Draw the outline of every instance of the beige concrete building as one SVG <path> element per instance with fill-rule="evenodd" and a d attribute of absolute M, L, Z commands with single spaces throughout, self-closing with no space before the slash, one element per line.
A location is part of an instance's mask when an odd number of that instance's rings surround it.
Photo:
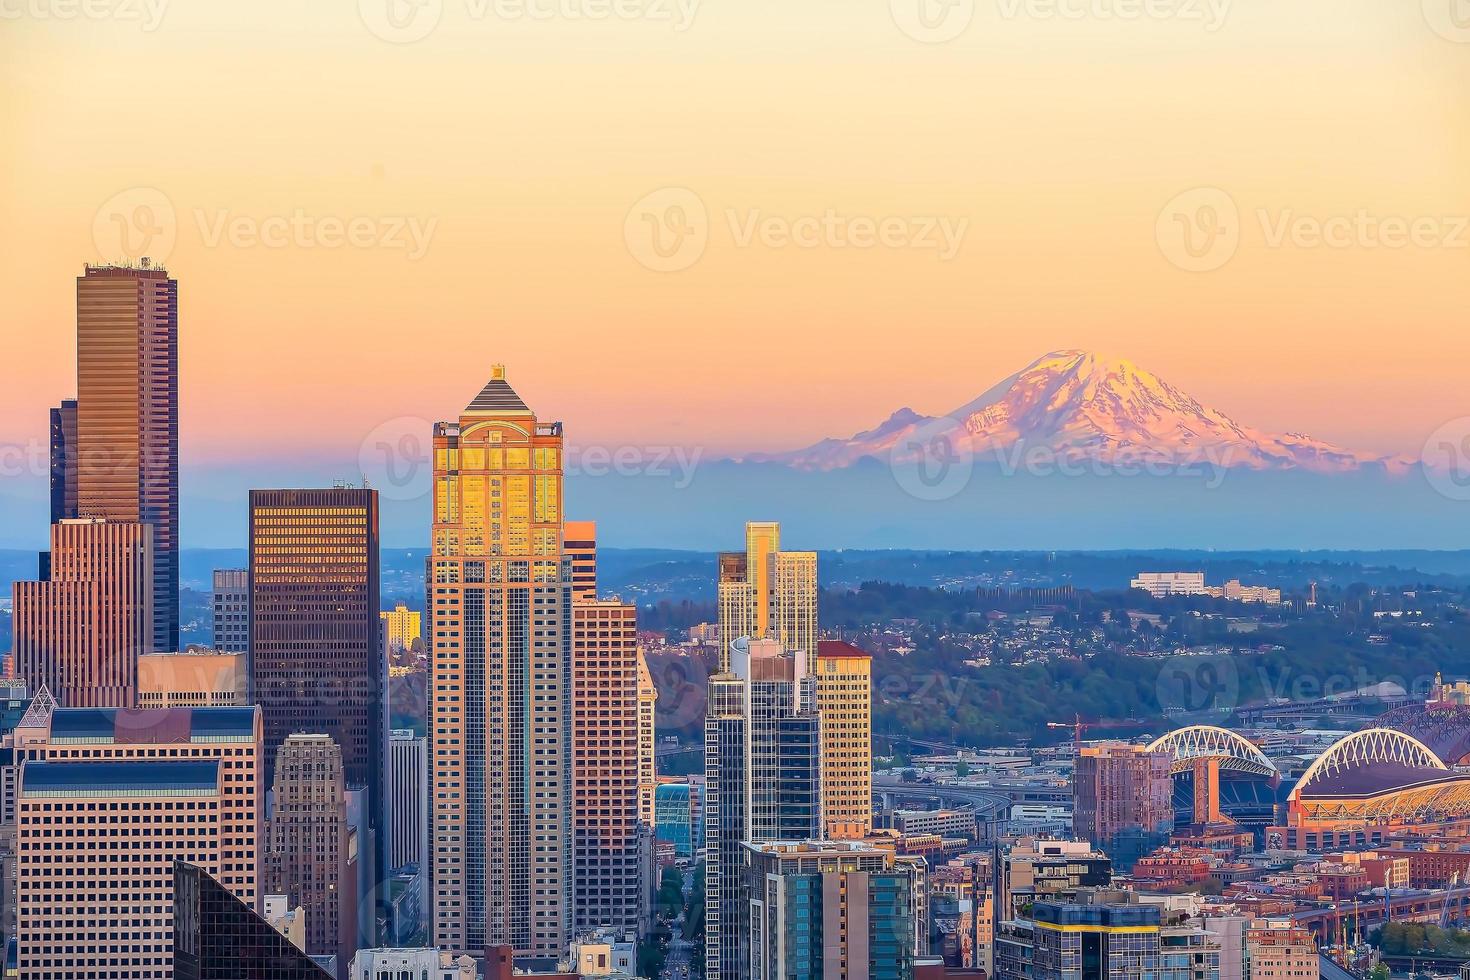
<path fill-rule="evenodd" d="M 571 654 L 572 583 L 565 577 L 563 559 L 563 435 L 561 423 L 540 421 L 505 380 L 503 367 L 495 366 L 491 379 L 454 422 L 440 422 L 434 428 L 434 489 L 429 591 L 432 676 L 430 714 L 433 819 L 433 946 L 482 956 L 487 948 L 509 945 L 518 954 L 555 959 L 565 952 L 571 918 L 570 880 L 569 658 Z"/>
<path fill-rule="evenodd" d="M 658 695 L 656 687 L 643 652 L 640 647 L 637 656 L 638 799 L 639 818 L 645 827 L 652 829 L 656 823 L 654 798 L 658 780 L 656 752 L 656 706 Z"/>
<path fill-rule="evenodd" d="M 822 718 L 822 791 L 825 832 L 831 839 L 860 839 L 872 832 L 871 673 L 871 655 L 843 641 L 818 641 L 815 669 L 817 706 Z"/>
<path fill-rule="evenodd" d="M 192 650 L 187 652 L 146 654 L 138 659 L 137 705 L 142 708 L 182 706 L 241 706 L 249 703 L 249 679 L 248 656 L 243 653 L 227 653 L 209 650 Z"/>
<path fill-rule="evenodd" d="M 773 522 L 749 522 L 746 526 L 746 551 L 719 554 L 718 594 L 720 646 L 720 673 L 729 671 L 731 645 L 741 637 L 778 640 L 786 651 L 813 653 L 817 637 L 817 576 L 815 552 L 781 552 L 779 525 Z"/>
<path fill-rule="evenodd" d="M 138 659 L 153 649 L 153 527 L 146 524 L 71 518 L 51 526 L 49 562 L 40 581 L 16 581 L 13 591 L 13 624 L 16 673 L 36 687 L 43 685 L 64 706 L 132 706 L 136 700 Z"/>
<path fill-rule="evenodd" d="M 400 653 L 412 650 L 414 642 L 422 640 L 422 616 L 420 612 L 408 608 L 406 603 L 396 603 L 393 610 L 379 611 L 380 619 L 383 625 L 385 649 L 388 653 Z"/>

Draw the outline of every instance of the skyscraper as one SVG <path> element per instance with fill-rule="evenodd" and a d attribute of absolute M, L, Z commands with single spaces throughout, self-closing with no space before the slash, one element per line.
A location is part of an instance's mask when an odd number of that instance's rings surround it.
<path fill-rule="evenodd" d="M 641 646 L 637 652 L 637 721 L 638 735 L 637 754 L 638 776 L 638 809 L 640 821 L 648 828 L 654 828 L 656 824 L 654 797 L 657 781 L 656 734 L 656 705 L 658 693 Z"/>
<path fill-rule="evenodd" d="M 52 524 L 48 579 L 14 584 L 14 643 L 17 673 L 38 688 L 44 684 L 60 704 L 71 707 L 88 706 L 132 707 L 136 697 L 139 658 L 153 649 L 153 526 L 82 518 Z"/>
<path fill-rule="evenodd" d="M 147 524 L 153 527 L 152 649 L 171 652 L 179 647 L 178 491 L 178 337 L 177 282 L 145 259 L 140 266 L 88 265 L 77 283 L 76 516 Z"/>
<path fill-rule="evenodd" d="M 429 829 L 428 752 L 426 739 L 411 730 L 394 730 L 390 733 L 388 777 L 387 781 L 389 850 L 388 868 L 394 870 L 410 865 L 414 866 L 427 876 Z"/>
<path fill-rule="evenodd" d="M 77 506 L 76 446 L 77 434 L 77 403 L 75 399 L 66 399 L 50 411 L 50 492 L 51 524 L 78 517 Z"/>
<path fill-rule="evenodd" d="M 272 980 L 330 980 L 332 976 L 296 947 L 248 904 L 241 902 L 202 868 L 178 859 L 174 863 L 172 916 L 174 925 L 172 977 L 176 980 L 241 980 L 245 978 L 268 978 Z"/>
<path fill-rule="evenodd" d="M 571 673 L 572 901 L 573 928 L 578 934 L 594 929 L 616 929 L 633 936 L 638 928 L 640 888 L 639 835 L 639 699 L 636 607 L 613 600 L 582 600 L 573 603 L 572 669 Z"/>
<path fill-rule="evenodd" d="M 818 839 L 822 830 L 821 773 L 821 718 L 814 708 L 815 688 L 806 653 L 785 654 L 777 641 L 742 638 L 732 643 L 730 671 L 711 676 L 705 729 L 706 935 L 706 976 L 711 980 L 737 980 L 747 975 L 741 960 L 739 917 L 743 899 L 744 844 Z"/>
<path fill-rule="evenodd" d="M 227 653 L 247 653 L 249 648 L 249 610 L 250 594 L 248 569 L 214 569 L 212 579 L 213 645 L 216 650 Z"/>
<path fill-rule="evenodd" d="M 288 736 L 298 733 L 329 734 L 340 748 L 347 786 L 366 789 L 380 848 L 384 845 L 382 788 L 387 736 L 385 706 L 386 662 L 380 646 L 378 492 L 364 488 L 339 487 L 330 489 L 251 490 L 250 495 L 250 644 L 252 692 L 264 715 L 267 785 L 274 781 L 275 754 Z"/>
<path fill-rule="evenodd" d="M 720 670 L 728 672 L 732 645 L 738 638 L 776 639 L 786 651 L 814 653 L 817 636 L 817 577 L 815 552 L 781 552 L 779 523 L 750 521 L 746 526 L 746 551 L 719 554 L 718 602 L 721 651 Z"/>
<path fill-rule="evenodd" d="M 557 958 L 565 950 L 569 921 L 570 815 L 568 694 L 571 666 L 571 581 L 562 553 L 562 424 L 539 421 L 506 381 L 503 366 L 494 367 L 492 377 L 455 422 L 439 422 L 434 429 L 434 509 L 428 584 L 433 671 L 430 708 L 433 802 L 433 945 L 478 955 L 490 946 L 509 945 L 520 955 Z"/>
<path fill-rule="evenodd" d="M 815 664 L 816 703 L 822 717 L 823 745 L 822 793 L 826 836 L 835 839 L 861 839 L 872 831 L 871 680 L 871 655 L 843 641 L 819 640 Z"/>
<path fill-rule="evenodd" d="M 287 738 L 277 753 L 266 849 L 262 862 L 265 893 L 288 896 L 289 904 L 306 909 L 306 952 L 315 955 L 337 955 L 339 964 L 347 964 L 356 948 L 357 912 L 356 868 L 349 847 L 343 753 L 330 735 L 294 734 Z"/>

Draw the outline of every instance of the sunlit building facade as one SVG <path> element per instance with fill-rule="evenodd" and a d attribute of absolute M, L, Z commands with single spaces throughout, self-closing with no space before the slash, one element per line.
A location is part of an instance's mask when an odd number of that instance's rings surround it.
<path fill-rule="evenodd" d="M 570 923 L 570 727 L 567 714 L 572 660 L 572 584 L 562 554 L 563 440 L 561 423 L 540 421 L 505 380 L 504 369 L 496 365 L 489 381 L 456 421 L 435 425 L 433 526 L 428 586 L 432 672 L 430 724 L 433 803 L 432 838 L 433 946 L 479 956 L 489 947 L 508 946 L 518 955 L 556 958 L 565 951 Z"/>
<path fill-rule="evenodd" d="M 825 833 L 831 839 L 861 839 L 872 831 L 871 655 L 847 642 L 824 640 L 818 642 L 815 664 L 816 705 L 822 716 L 822 789 Z"/>
<path fill-rule="evenodd" d="M 778 640 L 786 651 L 814 652 L 817 638 L 817 561 L 816 552 L 781 552 L 779 524 L 772 522 L 749 522 L 746 526 L 746 551 L 721 553 L 718 559 L 718 594 L 721 671 L 728 671 L 732 646 L 741 637 Z"/>

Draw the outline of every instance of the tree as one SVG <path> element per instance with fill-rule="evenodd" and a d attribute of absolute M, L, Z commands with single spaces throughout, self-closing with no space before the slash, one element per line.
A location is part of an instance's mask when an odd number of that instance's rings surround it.
<path fill-rule="evenodd" d="M 1369 980 L 1390 980 L 1391 976 L 1391 972 L 1385 963 L 1380 962 L 1373 967 L 1369 975 Z"/>

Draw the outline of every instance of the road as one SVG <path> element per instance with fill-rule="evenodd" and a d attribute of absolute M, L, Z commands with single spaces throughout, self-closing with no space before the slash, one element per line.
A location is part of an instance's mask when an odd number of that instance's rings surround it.
<path fill-rule="evenodd" d="M 686 919 L 685 911 L 681 912 L 670 924 L 672 935 L 664 969 L 661 975 L 662 980 L 688 980 L 691 974 L 693 957 L 702 953 L 696 950 L 693 944 L 683 938 Z M 685 873 L 683 879 L 683 892 L 685 909 L 688 909 L 694 876 L 694 869 L 692 865 Z"/>

